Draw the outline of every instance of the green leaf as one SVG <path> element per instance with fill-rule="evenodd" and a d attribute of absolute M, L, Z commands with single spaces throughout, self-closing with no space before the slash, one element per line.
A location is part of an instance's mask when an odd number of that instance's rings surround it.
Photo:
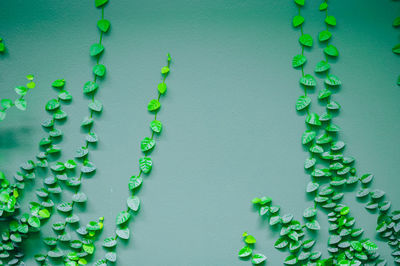
<path fill-rule="evenodd" d="M 307 115 L 306 119 L 306 123 L 311 124 L 309 125 L 320 126 L 321 124 L 321 122 L 320 122 L 318 114 L 314 113 L 311 113 Z"/>
<path fill-rule="evenodd" d="M 149 173 L 151 171 L 152 167 L 152 162 L 151 158 L 147 157 L 144 157 L 139 159 L 139 165 L 141 170 L 145 173 Z"/>
<path fill-rule="evenodd" d="M 56 99 L 51 99 L 53 100 L 49 100 L 46 105 L 45 107 L 47 109 L 45 110 L 52 111 L 60 107 L 60 104 L 58 100 Z"/>
<path fill-rule="evenodd" d="M 325 19 L 325 23 L 328 25 L 332 26 L 336 26 L 336 18 L 333 16 L 327 16 Z"/>
<path fill-rule="evenodd" d="M 3 108 L 7 109 L 11 107 L 13 103 L 12 100 L 8 99 L 1 99 L 0 104 Z"/>
<path fill-rule="evenodd" d="M 293 22 L 292 22 L 294 27 L 297 27 L 303 24 L 305 20 L 304 17 L 301 16 L 301 15 L 297 15 L 293 18 Z"/>
<path fill-rule="evenodd" d="M 320 42 L 322 42 L 326 41 L 330 39 L 332 35 L 332 33 L 327 30 L 323 30 L 325 31 L 321 31 L 319 34 L 319 38 L 318 36 Z"/>
<path fill-rule="evenodd" d="M 157 111 L 160 107 L 161 105 L 159 101 L 155 99 L 152 99 L 149 103 L 147 108 L 148 108 L 149 111 Z"/>
<path fill-rule="evenodd" d="M 340 131 L 340 127 L 334 124 L 332 124 L 328 125 L 325 129 L 326 131 L 331 132 L 336 132 Z"/>
<path fill-rule="evenodd" d="M 83 245 L 82 247 L 85 252 L 89 254 L 93 254 L 94 252 L 94 245 L 92 244 L 83 244 Z"/>
<path fill-rule="evenodd" d="M 315 67 L 314 71 L 318 73 L 320 73 L 326 71 L 330 69 L 330 66 L 328 62 L 323 60 L 319 62 L 318 62 Z"/>
<path fill-rule="evenodd" d="M 319 9 L 320 11 L 324 11 L 328 8 L 328 4 L 325 2 L 324 2 L 320 4 Z"/>
<path fill-rule="evenodd" d="M 141 185 L 143 180 L 142 177 L 132 176 L 130 179 L 129 183 L 128 184 L 129 189 L 132 190 L 140 186 Z"/>
<path fill-rule="evenodd" d="M 138 211 L 140 205 L 140 201 L 139 197 L 135 196 L 131 196 L 129 197 L 128 197 L 127 201 L 127 205 L 130 209 L 134 211 Z"/>
<path fill-rule="evenodd" d="M 161 72 L 164 76 L 165 75 L 168 74 L 170 70 L 169 67 L 165 66 L 166 67 L 162 67 Z"/>
<path fill-rule="evenodd" d="M 308 218 L 314 217 L 317 213 L 317 210 L 313 207 L 309 207 L 305 209 L 303 213 L 303 217 Z"/>
<path fill-rule="evenodd" d="M 309 106 L 311 102 L 311 98 L 310 98 L 307 96 L 300 96 L 296 102 L 296 110 L 299 111 L 304 109 Z"/>
<path fill-rule="evenodd" d="M 59 258 L 63 256 L 63 254 L 62 250 L 59 249 L 59 248 L 55 248 L 52 250 L 48 251 L 48 253 L 47 253 L 49 257 L 54 258 Z"/>
<path fill-rule="evenodd" d="M 299 55 L 295 55 L 292 60 L 292 65 L 294 68 L 299 67 L 305 64 L 307 60 L 307 59 L 304 55 L 298 54 Z"/>
<path fill-rule="evenodd" d="M 72 99 L 72 95 L 67 91 L 66 90 L 62 90 L 58 95 L 58 98 L 64 101 L 68 101 Z"/>
<path fill-rule="evenodd" d="M 331 101 L 327 104 L 326 108 L 327 106 L 327 109 L 332 110 L 339 110 L 340 108 L 339 102 L 338 104 L 336 101 Z"/>
<path fill-rule="evenodd" d="M 378 250 L 378 246 L 373 242 L 370 240 L 368 240 L 364 242 L 363 241 L 362 245 L 364 248 L 365 249 L 370 252 L 374 252 L 374 251 Z"/>
<path fill-rule="evenodd" d="M 257 265 L 263 263 L 267 259 L 265 255 L 261 254 L 254 254 L 251 261 L 253 263 L 251 264 Z"/>
<path fill-rule="evenodd" d="M 15 88 L 15 92 L 19 95 L 22 96 L 26 95 L 26 94 L 28 90 L 28 88 L 21 86 Z"/>
<path fill-rule="evenodd" d="M 167 87 L 166 83 L 162 82 L 158 84 L 158 90 L 160 94 L 164 94 L 166 92 L 167 88 Z"/>
<path fill-rule="evenodd" d="M 126 211 L 122 211 L 117 215 L 116 220 L 116 224 L 119 225 L 123 224 L 124 223 L 129 220 L 129 219 L 131 216 L 132 215 L 128 212 Z"/>
<path fill-rule="evenodd" d="M 107 0 L 95 0 L 95 5 L 96 7 L 100 7 L 104 5 L 109 1 Z"/>
<path fill-rule="evenodd" d="M 334 245 L 340 242 L 342 238 L 338 235 L 330 235 L 328 239 L 328 244 L 330 245 Z"/>
<path fill-rule="evenodd" d="M 320 226 L 318 222 L 316 221 L 318 220 L 313 220 L 311 221 L 306 223 L 306 227 L 311 230 L 320 230 Z"/>
<path fill-rule="evenodd" d="M 109 238 L 105 238 L 103 242 L 103 246 L 106 247 L 114 247 L 117 243 L 117 241 L 112 237 L 107 237 Z"/>
<path fill-rule="evenodd" d="M 341 81 L 340 80 L 337 76 L 333 75 L 328 75 L 324 82 L 325 82 L 325 84 L 332 86 L 339 86 L 341 85 Z"/>
<path fill-rule="evenodd" d="M 400 44 L 395 45 L 392 49 L 393 53 L 398 54 L 400 54 Z"/>
<path fill-rule="evenodd" d="M 117 229 L 116 232 L 117 236 L 121 238 L 126 240 L 129 239 L 130 233 L 129 228 L 125 228 L 123 229 Z"/>
<path fill-rule="evenodd" d="M 307 158 L 305 162 L 304 167 L 305 169 L 309 169 L 315 166 L 316 162 L 316 159 L 314 158 Z"/>
<path fill-rule="evenodd" d="M 362 251 L 362 246 L 360 242 L 358 241 L 351 241 L 350 244 L 353 249 L 359 252 Z"/>
<path fill-rule="evenodd" d="M 300 79 L 300 83 L 305 86 L 312 87 L 316 86 L 316 82 L 315 78 L 311 75 L 309 74 L 307 74 L 303 76 Z"/>
<path fill-rule="evenodd" d="M 105 19 L 100 19 L 99 21 L 98 19 L 97 25 L 100 31 L 101 30 L 103 32 L 107 32 L 109 29 L 110 25 L 110 21 L 109 21 Z"/>
<path fill-rule="evenodd" d="M 307 34 L 304 34 L 300 36 L 299 41 L 303 46 L 312 47 L 313 43 L 313 40 L 311 35 Z"/>
<path fill-rule="evenodd" d="M 295 3 L 300 6 L 304 6 L 305 2 L 305 0 L 294 0 Z"/>
<path fill-rule="evenodd" d="M 154 147 L 156 143 L 155 140 L 148 137 L 145 137 L 141 142 L 141 148 L 142 152 L 145 152 L 150 150 Z"/>
<path fill-rule="evenodd" d="M 309 182 L 306 189 L 306 192 L 309 193 L 316 191 L 319 187 L 319 184 L 314 182 Z"/>
<path fill-rule="evenodd" d="M 396 27 L 400 26 L 400 15 L 398 18 L 397 16 L 394 20 L 392 25 L 395 27 Z"/>
<path fill-rule="evenodd" d="M 86 194 L 82 192 L 77 192 L 79 193 L 75 193 L 72 197 L 72 201 L 79 203 L 82 203 L 86 202 L 88 198 L 87 198 Z"/>
<path fill-rule="evenodd" d="M 256 241 L 255 237 L 251 235 L 247 235 L 244 240 L 246 242 L 244 243 L 251 244 L 255 244 L 256 242 Z"/>
<path fill-rule="evenodd" d="M 40 222 L 39 218 L 34 216 L 30 216 L 28 219 L 28 224 L 32 227 L 36 228 L 40 228 L 41 223 Z"/>
<path fill-rule="evenodd" d="M 328 45 L 328 46 L 324 48 L 324 53 L 328 55 L 333 57 L 337 57 L 339 54 L 339 53 L 336 47 L 332 45 Z"/>
<path fill-rule="evenodd" d="M 16 107 L 20 110 L 25 111 L 27 106 L 26 100 L 24 99 L 16 99 L 14 103 Z"/>
<path fill-rule="evenodd" d="M 332 93 L 329 89 L 323 88 L 325 89 L 321 89 L 319 92 L 318 99 L 322 100 L 323 99 L 328 98 Z"/>
<path fill-rule="evenodd" d="M 283 237 L 281 237 L 275 242 L 274 247 L 278 249 L 284 248 L 290 243 Z"/>
<path fill-rule="evenodd" d="M 88 107 L 92 110 L 96 112 L 101 112 L 103 107 L 102 103 L 101 102 L 97 100 L 95 100 L 91 101 L 88 105 Z"/>
<path fill-rule="evenodd" d="M 241 249 L 240 250 L 238 253 L 238 256 L 241 258 L 247 257 L 251 255 L 252 253 L 252 249 L 248 246 L 247 245 L 245 246 Z"/>
<path fill-rule="evenodd" d="M 93 68 L 93 73 L 97 76 L 102 77 L 104 76 L 106 71 L 106 67 L 104 65 L 100 64 L 96 64 Z"/>
<path fill-rule="evenodd" d="M 117 256 L 115 252 L 109 252 L 105 254 L 106 261 L 107 260 L 111 262 L 115 262 L 117 258 Z"/>
<path fill-rule="evenodd" d="M 293 265 L 297 264 L 298 260 L 296 256 L 292 255 L 289 255 L 289 256 L 285 258 L 284 264 L 289 265 Z"/>
<path fill-rule="evenodd" d="M 83 88 L 83 92 L 86 94 L 88 94 L 98 89 L 98 84 L 92 81 L 89 81 L 85 83 Z"/>
<path fill-rule="evenodd" d="M 162 124 L 161 122 L 157 120 L 153 120 L 152 122 L 151 120 L 150 126 L 151 130 L 156 133 L 160 133 L 162 129 Z"/>
<path fill-rule="evenodd" d="M 52 84 L 52 86 L 56 88 L 60 88 L 64 87 L 65 83 L 65 80 L 63 79 L 57 79 L 59 80 L 55 80 Z"/>
<path fill-rule="evenodd" d="M 316 136 L 316 132 L 311 130 L 307 130 L 303 133 L 302 138 L 302 144 L 307 144 L 314 140 Z"/>
<path fill-rule="evenodd" d="M 371 182 L 374 176 L 375 175 L 369 174 L 365 174 L 360 177 L 360 181 L 364 184 L 367 184 Z"/>
<path fill-rule="evenodd" d="M 65 111 L 58 109 L 60 110 L 55 111 L 53 114 L 53 118 L 56 120 L 61 120 L 67 118 L 67 113 Z"/>
<path fill-rule="evenodd" d="M 104 46 L 102 44 L 98 43 L 91 45 L 90 50 L 90 55 L 93 56 L 97 56 L 101 54 L 104 50 Z"/>

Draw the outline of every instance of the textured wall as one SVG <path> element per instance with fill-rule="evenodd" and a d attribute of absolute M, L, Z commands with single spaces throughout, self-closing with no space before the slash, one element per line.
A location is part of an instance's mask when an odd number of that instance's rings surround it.
<path fill-rule="evenodd" d="M 286 255 L 272 248 L 278 233 L 270 231 L 250 206 L 252 196 L 270 195 L 285 213 L 290 212 L 300 219 L 303 209 L 311 204 L 303 191 L 310 177 L 303 171 L 303 162 L 307 155 L 300 144 L 300 137 L 305 127 L 304 118 L 295 112 L 294 103 L 302 92 L 298 87 L 299 72 L 291 69 L 291 59 L 300 49 L 297 40 L 299 34 L 291 28 L 291 19 L 297 12 L 292 1 L 255 0 L 171 1 L 148 0 L 134 1 L 111 1 L 104 12 L 112 24 L 111 33 L 103 40 L 107 50 L 102 60 L 109 70 L 97 96 L 104 104 L 104 111 L 94 127 L 101 140 L 90 158 L 98 165 L 97 175 L 84 181 L 82 189 L 90 198 L 86 208 L 78 211 L 83 221 L 105 216 L 104 238 L 113 232 L 115 215 L 125 207 L 128 177 L 138 172 L 139 141 L 149 133 L 148 124 L 151 118 L 146 109 L 147 102 L 154 97 L 159 79 L 159 70 L 165 61 L 165 53 L 170 52 L 174 60 L 168 81 L 169 89 L 159 116 L 166 126 L 153 154 L 154 168 L 140 192 L 142 209 L 131 225 L 133 239 L 118 249 L 119 265 L 250 265 L 238 260 L 236 254 L 242 245 L 241 234 L 245 229 L 258 238 L 257 250 L 269 256 L 269 265 L 279 265 Z M 83 142 L 84 136 L 79 126 L 83 117 L 87 115 L 87 100 L 82 94 L 82 85 L 91 78 L 92 61 L 88 54 L 89 46 L 98 39 L 96 24 L 99 14 L 92 1 L 16 0 L 1 0 L 0 5 L 0 33 L 9 49 L 8 54 L 0 58 L 0 92 L 2 97 L 14 96 L 13 87 L 25 83 L 24 75 L 34 73 L 38 86 L 27 97 L 29 105 L 27 112 L 12 110 L 0 125 L 0 168 L 11 176 L 22 162 L 36 155 L 38 141 L 44 134 L 39 123 L 48 116 L 44 110 L 44 103 L 57 94 L 49 85 L 55 79 L 64 78 L 75 101 L 64 109 L 71 115 L 64 126 L 63 159 L 68 159 Z M 399 187 L 400 155 L 400 89 L 394 84 L 399 73 L 400 59 L 391 53 L 391 48 L 399 39 L 399 33 L 391 27 L 392 20 L 400 12 L 400 3 L 393 1 L 337 1 L 330 3 L 330 13 L 339 19 L 332 43 L 340 49 L 341 57 L 332 67 L 335 74 L 342 78 L 343 85 L 336 99 L 343 107 L 337 122 L 343 129 L 342 137 L 348 143 L 347 152 L 356 157 L 359 172 L 372 172 L 377 176 L 373 185 L 386 191 L 395 206 L 400 207 Z M 365 236 L 374 238 L 375 216 L 368 213 L 354 198 L 354 193 L 348 193 L 344 199 L 351 207 L 358 224 L 366 229 Z M 317 11 L 319 1 L 310 1 L 304 11 L 306 31 L 314 35 L 324 27 L 322 14 Z M 319 236 L 321 249 L 325 250 L 328 225 L 325 214 L 319 211 L 318 216 L 323 229 Z M 31 240 L 28 246 L 28 265 L 33 265 L 33 254 L 42 250 Z M 318 43 L 309 57 L 309 68 L 322 58 Z M 381 254 L 391 260 L 386 244 L 378 242 Z"/>

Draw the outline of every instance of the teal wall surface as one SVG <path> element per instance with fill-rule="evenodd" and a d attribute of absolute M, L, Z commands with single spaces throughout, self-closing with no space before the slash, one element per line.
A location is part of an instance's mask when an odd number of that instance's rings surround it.
<path fill-rule="evenodd" d="M 116 213 L 125 208 L 125 200 L 129 193 L 127 185 L 130 176 L 138 173 L 139 144 L 141 139 L 149 134 L 148 124 L 152 118 L 146 110 L 147 103 L 155 95 L 166 53 L 171 52 L 173 62 L 168 80 L 169 88 L 158 117 L 166 125 L 153 154 L 154 167 L 139 193 L 142 203 L 141 210 L 130 225 L 134 236 L 118 249 L 118 265 L 194 265 L 251 265 L 237 259 L 237 252 L 242 246 L 241 233 L 247 231 L 257 237 L 257 250 L 268 256 L 268 265 L 281 265 L 287 254 L 272 248 L 277 236 L 253 209 L 250 202 L 254 196 L 269 195 L 284 213 L 291 212 L 300 220 L 304 209 L 313 204 L 304 192 L 310 176 L 303 170 L 303 163 L 308 154 L 301 145 L 300 138 L 305 128 L 304 117 L 295 111 L 295 100 L 303 93 L 297 84 L 301 73 L 291 68 L 291 58 L 301 50 L 298 41 L 299 33 L 291 27 L 291 18 L 298 13 L 293 1 L 253 0 L 179 0 L 171 1 L 149 0 L 111 0 L 104 12 L 112 24 L 110 32 L 104 39 L 106 50 L 102 60 L 109 70 L 96 97 L 104 103 L 104 110 L 94 127 L 101 140 L 90 156 L 98 167 L 96 176 L 84 180 L 82 190 L 90 197 L 85 207 L 76 211 L 84 223 L 104 215 L 106 224 L 101 238 L 112 235 Z M 93 1 L 15 0 L 1 0 L 0 5 L 0 34 L 8 48 L 8 53 L 0 57 L 0 97 L 14 97 L 13 87 L 25 84 L 25 74 L 36 75 L 37 87 L 27 95 L 28 108 L 26 112 L 11 109 L 5 121 L 0 123 L 0 169 L 11 177 L 22 162 L 35 157 L 38 142 L 45 134 L 39 123 L 49 116 L 44 109 L 45 102 L 57 95 L 50 85 L 55 79 L 64 78 L 74 100 L 63 109 L 70 115 L 63 127 L 64 133 L 61 161 L 71 158 L 75 150 L 84 143 L 84 133 L 80 128 L 81 121 L 87 114 L 87 100 L 82 93 L 82 85 L 90 79 L 93 62 L 89 55 L 89 46 L 98 40 L 96 22 L 100 15 Z M 362 1 L 330 1 L 330 13 L 339 20 L 332 41 L 340 50 L 340 59 L 332 64 L 332 72 L 341 78 L 343 84 L 335 99 L 343 106 L 340 115 L 335 121 L 342 129 L 341 135 L 347 144 L 346 152 L 356 158 L 359 173 L 375 173 L 374 187 L 384 189 L 395 207 L 400 208 L 400 188 L 400 88 L 395 84 L 400 68 L 400 57 L 393 54 L 390 49 L 399 41 L 399 32 L 391 26 L 392 20 L 400 14 L 400 2 L 388 0 Z M 355 200 L 355 192 L 348 192 L 343 201 L 350 206 L 358 225 L 365 229 L 365 237 L 375 238 L 376 215 L 366 211 L 361 203 Z M 305 31 L 315 37 L 324 27 L 324 14 L 318 11 L 319 1 L 308 1 L 303 14 L 306 19 Z M 328 224 L 325 213 L 318 211 L 318 219 L 321 224 L 318 247 L 326 255 Z M 27 245 L 26 265 L 35 265 L 33 254 L 46 251 L 44 245 L 35 244 L 40 238 L 36 235 Z M 308 70 L 322 58 L 321 45 L 316 44 L 308 55 Z M 390 250 L 384 242 L 377 241 L 381 255 L 393 264 Z M 42 175 L 27 188 L 31 192 L 41 183 Z M 25 194 L 24 203 L 37 196 Z M 41 233 L 51 234 L 49 223 Z M 105 252 L 99 245 L 96 258 Z M 52 222 L 62 217 L 55 215 Z"/>

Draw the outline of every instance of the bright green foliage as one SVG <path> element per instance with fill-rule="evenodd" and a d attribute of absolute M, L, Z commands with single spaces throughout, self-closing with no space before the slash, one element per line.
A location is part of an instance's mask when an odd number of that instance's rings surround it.
<path fill-rule="evenodd" d="M 32 75 L 27 75 L 26 77 L 28 81 L 28 83 L 24 86 L 19 86 L 15 88 L 15 91 L 18 96 L 19 94 L 19 98 L 18 98 L 13 101 L 11 99 L 7 99 L 5 98 L 0 100 L 0 121 L 4 120 L 5 119 L 7 114 L 7 110 L 14 106 L 18 109 L 22 111 L 25 111 L 27 107 L 27 103 L 25 99 L 24 98 L 28 91 L 31 89 L 35 88 L 36 85 L 34 81 L 34 76 Z M 1 39 L 0 37 L 0 49 L 1 47 Z"/>
<path fill-rule="evenodd" d="M 303 46 L 312 47 L 313 43 L 313 39 L 311 35 L 307 34 L 304 34 L 300 36 L 299 41 Z"/>
<path fill-rule="evenodd" d="M 140 170 L 138 175 L 131 177 L 128 183 L 128 187 L 132 194 L 132 195 L 128 197 L 126 201 L 127 209 L 119 213 L 116 218 L 116 225 L 115 236 L 106 238 L 103 243 L 104 248 L 114 248 L 117 244 L 116 238 L 129 239 L 130 233 L 128 226 L 131 217 L 131 213 L 139 211 L 140 205 L 140 199 L 135 194 L 141 186 L 143 182 L 142 174 L 149 174 L 153 166 L 153 162 L 149 155 L 156 145 L 155 139 L 153 138 L 155 133 L 160 133 L 162 129 L 162 123 L 156 119 L 161 106 L 160 101 L 161 96 L 165 95 L 167 87 L 165 82 L 170 70 L 171 57 L 167 53 L 167 66 L 162 67 L 161 71 L 162 81 L 157 85 L 158 98 L 150 101 L 147 110 L 154 113 L 154 120 L 150 122 L 151 136 L 143 138 L 140 144 L 140 148 L 144 155 L 145 156 L 139 159 L 139 166 Z M 105 258 L 96 262 L 95 265 L 105 265 L 107 260 L 108 261 L 112 262 L 116 260 L 116 252 L 107 252 Z M 245 254 L 249 251 L 244 250 L 238 255 L 244 257 L 252 254 Z"/>
<path fill-rule="evenodd" d="M 295 16 L 293 19 L 293 22 L 292 23 L 294 27 L 297 27 L 303 24 L 304 22 L 304 17 L 297 15 L 299 16 Z"/>
<path fill-rule="evenodd" d="M 97 24 L 98 28 L 103 32 L 107 32 L 109 30 L 110 26 L 110 21 L 109 21 L 105 19 L 102 19 L 98 21 Z"/>
<path fill-rule="evenodd" d="M 104 46 L 102 44 L 98 43 L 94 44 L 90 47 L 90 55 L 93 56 L 97 56 L 101 54 L 104 50 Z"/>
<path fill-rule="evenodd" d="M 318 36 L 320 42 L 322 42 L 326 41 L 330 39 L 332 35 L 331 32 L 327 31 L 329 30 L 324 30 L 325 31 L 321 31 L 319 34 L 319 38 Z"/>
<path fill-rule="evenodd" d="M 294 56 L 292 61 L 292 65 L 294 68 L 299 67 L 305 64 L 307 60 L 305 56 L 300 54 L 295 56 Z"/>

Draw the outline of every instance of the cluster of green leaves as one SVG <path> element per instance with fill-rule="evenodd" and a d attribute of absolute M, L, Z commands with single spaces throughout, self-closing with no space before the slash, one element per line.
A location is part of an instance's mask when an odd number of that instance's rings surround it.
<path fill-rule="evenodd" d="M 80 223 L 80 217 L 74 213 L 74 206 L 77 204 L 85 204 L 88 198 L 80 189 L 83 180 L 83 176 L 95 174 L 96 166 L 89 158 L 90 144 L 98 143 L 98 135 L 93 131 L 94 121 L 94 113 L 102 113 L 103 105 L 99 100 L 95 99 L 95 95 L 99 88 L 97 80 L 105 76 L 106 67 L 100 63 L 100 58 L 105 49 L 102 43 L 103 35 L 109 30 L 110 22 L 104 18 L 104 8 L 109 0 L 95 0 L 95 6 L 101 9 L 101 19 L 98 21 L 97 26 L 100 32 L 99 41 L 90 47 L 90 56 L 96 58 L 96 64 L 93 69 L 94 80 L 86 82 L 83 87 L 83 93 L 91 98 L 88 105 L 89 111 L 89 116 L 85 117 L 80 125 L 88 132 L 85 138 L 85 144 L 77 149 L 74 158 L 69 159 L 64 162 L 59 161 L 51 165 L 51 169 L 55 176 L 44 179 L 44 187 L 37 191 L 38 196 L 42 198 L 46 198 L 52 193 L 61 193 L 62 191 L 59 181 L 64 182 L 66 186 L 73 190 L 72 200 L 68 201 L 63 201 L 57 204 L 56 209 L 64 216 L 63 221 L 53 223 L 52 228 L 56 235 L 55 237 L 46 237 L 53 240 L 50 245 L 46 243 L 51 249 L 48 251 L 47 256 L 41 254 L 37 254 L 36 259 L 41 262 L 45 261 L 49 258 L 62 258 L 67 265 L 82 265 L 87 263 L 87 256 L 94 256 L 95 250 L 95 243 L 96 237 L 103 227 L 102 218 L 99 222 L 93 221 L 89 222 L 86 226 L 82 226 L 75 230 L 82 238 L 80 247 L 76 245 L 76 240 L 72 240 L 71 236 L 66 230 L 67 225 L 72 225 L 72 228 L 77 228 L 73 225 Z M 63 252 L 57 247 L 56 243 L 69 241 L 71 250 Z M 79 175 L 75 175 L 75 171 L 79 171 Z M 57 256 L 50 256 L 56 254 Z"/>
<path fill-rule="evenodd" d="M 170 54 L 167 54 L 167 66 L 162 67 L 161 70 L 162 81 L 157 85 L 158 95 L 157 99 L 153 99 L 148 103 L 147 108 L 148 111 L 154 114 L 154 119 L 150 123 L 151 137 L 144 137 L 140 143 L 140 148 L 144 155 L 143 157 L 139 159 L 139 174 L 131 177 L 128 184 L 128 188 L 131 192 L 131 194 L 126 201 L 127 208 L 116 215 L 116 228 L 114 236 L 104 238 L 103 245 L 108 251 L 105 256 L 106 257 L 97 261 L 95 265 L 106 265 L 107 261 L 112 262 L 116 262 L 116 255 L 117 239 L 119 238 L 127 241 L 130 237 L 129 223 L 132 219 L 134 214 L 140 209 L 140 199 L 136 194 L 143 182 L 143 174 L 149 174 L 153 165 L 152 159 L 148 156 L 154 149 L 156 142 L 154 138 L 156 134 L 160 134 L 162 130 L 162 123 L 157 119 L 157 115 L 161 107 L 160 98 L 166 93 L 167 89 L 166 79 L 170 71 L 171 58 Z"/>
<path fill-rule="evenodd" d="M 358 190 L 356 196 L 361 200 L 367 202 L 365 208 L 371 211 L 378 210 L 379 215 L 377 219 L 377 225 L 376 230 L 380 237 L 385 240 L 388 244 L 390 246 L 394 249 L 392 253 L 395 263 L 400 263 L 400 210 L 390 211 L 391 205 L 391 201 L 385 200 L 385 192 L 381 190 L 377 189 L 372 190 L 367 186 L 370 184 L 370 180 L 372 180 L 372 175 L 363 175 L 362 180 L 364 182 L 361 189 Z"/>
<path fill-rule="evenodd" d="M 399 16 L 395 18 L 392 24 L 394 26 L 392 27 L 399 28 L 400 26 L 400 16 Z M 392 52 L 399 55 L 400 53 L 400 43 L 398 44 L 397 44 L 392 48 Z M 400 87 L 400 74 L 397 79 L 397 85 L 399 85 Z"/>
<path fill-rule="evenodd" d="M 331 253 L 333 261 L 336 265 L 364 265 L 370 263 L 374 263 L 374 265 L 386 265 L 386 260 L 382 259 L 378 259 L 379 255 L 377 252 L 378 247 L 371 239 L 361 239 L 364 230 L 360 228 L 354 228 L 355 218 L 350 216 L 350 211 L 349 207 L 339 203 L 328 215 L 330 224 L 329 230 L 330 234 L 328 241 L 328 251 Z"/>
<path fill-rule="evenodd" d="M 313 89 L 316 85 L 316 81 L 314 77 L 310 75 L 304 75 L 303 65 L 301 65 L 302 75 L 300 83 L 306 93 L 298 98 L 295 108 L 299 111 L 306 110 L 306 122 L 308 129 L 302 134 L 302 144 L 310 151 L 310 156 L 305 162 L 304 167 L 310 173 L 311 177 L 314 181 L 310 182 L 307 187 L 307 192 L 312 192 L 319 189 L 314 200 L 318 204 L 323 208 L 328 209 L 335 208 L 338 204 L 337 202 L 343 197 L 344 193 L 338 191 L 345 186 L 350 186 L 355 187 L 355 183 L 368 184 L 372 179 L 372 174 L 366 174 L 360 177 L 357 176 L 357 171 L 354 165 L 355 159 L 352 157 L 343 155 L 346 144 L 340 140 L 338 134 L 340 127 L 332 122 L 333 116 L 338 114 L 341 107 L 336 101 L 332 100 L 332 95 L 337 88 L 341 86 L 341 82 L 338 77 L 330 73 L 331 69 L 329 64 L 329 60 L 339 55 L 338 49 L 329 43 L 332 36 L 330 29 L 336 26 L 336 17 L 328 15 L 328 5 L 327 1 L 323 1 L 319 9 L 325 13 L 325 21 L 326 29 L 319 33 L 319 40 L 323 46 L 324 60 L 318 62 L 314 69 L 324 81 L 324 87 L 319 91 L 318 96 L 319 101 L 325 104 L 326 112 L 320 115 L 310 111 L 311 98 L 307 96 L 307 89 Z M 381 203 L 383 211 L 387 212 L 390 207 L 390 202 L 385 201 Z M 319 182 L 329 177 L 329 184 L 319 187 Z M 367 208 L 372 208 L 375 204 L 370 203 Z M 299 67 L 294 63 L 292 63 L 294 68 Z M 301 50 L 304 51 L 304 44 Z M 319 165 L 325 165 L 321 168 Z"/>
<path fill-rule="evenodd" d="M 35 260 L 43 265 L 48 263 L 48 258 L 56 260 L 62 260 L 66 266 L 86 265 L 90 256 L 95 252 L 95 243 L 99 235 L 103 228 L 103 222 L 104 218 L 100 217 L 98 221 L 91 221 L 84 226 L 79 227 L 76 231 L 80 235 L 80 239 L 73 239 L 71 235 L 66 230 L 66 223 L 62 222 L 53 224 L 52 226 L 53 230 L 57 233 L 57 237 L 44 237 L 43 242 L 51 249 L 45 254 L 35 254 Z M 67 223 L 76 223 L 80 220 L 75 217 L 70 217 Z M 65 252 L 66 247 L 71 249 Z"/>
<path fill-rule="evenodd" d="M 35 88 L 36 85 L 34 81 L 34 76 L 32 75 L 27 75 L 26 78 L 28 79 L 28 83 L 24 86 L 19 86 L 15 88 L 15 91 L 19 96 L 20 97 L 13 101 L 13 100 L 6 98 L 0 100 L 0 121 L 4 120 L 6 118 L 7 110 L 14 106 L 20 110 L 25 111 L 27 107 L 27 103 L 25 98 L 24 98 L 28 91 L 31 89 Z M 1 51 L 1 41 L 1 37 L 0 40 L 0 53 Z M 4 50 L 4 46 L 3 44 L 3 48 Z"/>
<path fill-rule="evenodd" d="M 266 256 L 260 253 L 254 253 L 253 255 L 254 245 L 256 244 L 256 240 L 254 236 L 250 235 L 246 232 L 245 231 L 242 235 L 245 246 L 239 250 L 238 254 L 239 258 L 243 259 L 247 259 L 251 257 L 251 263 L 255 265 L 258 265 L 263 263 L 267 260 Z"/>
<path fill-rule="evenodd" d="M 50 217 L 50 212 L 49 208 L 53 205 L 52 201 L 44 201 L 40 204 L 35 202 L 29 202 L 29 208 L 30 212 L 18 216 L 16 211 L 18 204 L 19 195 L 24 191 L 26 180 L 34 179 L 36 176 L 35 172 L 38 167 L 43 169 L 48 167 L 47 156 L 52 153 L 59 153 L 61 149 L 52 143 L 62 135 L 62 131 L 55 127 L 55 122 L 65 118 L 59 118 L 57 115 L 61 110 L 61 103 L 72 99 L 71 95 L 64 88 L 65 80 L 58 80 L 53 83 L 53 87 L 60 90 L 57 102 L 58 106 L 50 111 L 48 108 L 48 102 L 45 107 L 52 116 L 41 124 L 47 131 L 48 135 L 39 142 L 39 147 L 42 149 L 37 156 L 37 161 L 30 160 L 24 163 L 20 166 L 21 170 L 16 172 L 14 176 L 16 181 L 13 185 L 5 177 L 3 173 L 0 173 L 0 177 L 2 186 L 1 191 L 1 217 L 7 217 L 7 226 L 2 232 L 2 240 L 1 245 L 8 248 L 3 249 L 1 256 L 1 262 L 8 261 L 8 264 L 18 264 L 23 255 L 23 251 L 21 247 L 24 241 L 29 237 L 30 233 L 39 231 L 42 224 L 42 220 Z M 70 95 L 67 97 L 64 95 Z"/>
<path fill-rule="evenodd" d="M 251 201 L 258 210 L 260 216 L 268 221 L 270 226 L 278 230 L 280 229 L 280 235 L 274 245 L 275 248 L 281 250 L 281 251 L 288 250 L 290 254 L 285 259 L 284 264 L 289 265 L 295 265 L 299 263 L 303 265 L 311 263 L 319 263 L 323 261 L 320 258 L 322 253 L 318 251 L 311 251 L 316 241 L 311 238 L 304 239 L 306 234 L 305 228 L 311 232 L 321 229 L 318 223 L 315 219 L 317 213 L 315 209 L 309 208 L 304 211 L 305 224 L 302 224 L 299 220 L 294 220 L 294 216 L 291 214 L 280 215 L 280 206 L 272 205 L 272 198 L 264 196 L 260 198 L 255 198 Z"/>

